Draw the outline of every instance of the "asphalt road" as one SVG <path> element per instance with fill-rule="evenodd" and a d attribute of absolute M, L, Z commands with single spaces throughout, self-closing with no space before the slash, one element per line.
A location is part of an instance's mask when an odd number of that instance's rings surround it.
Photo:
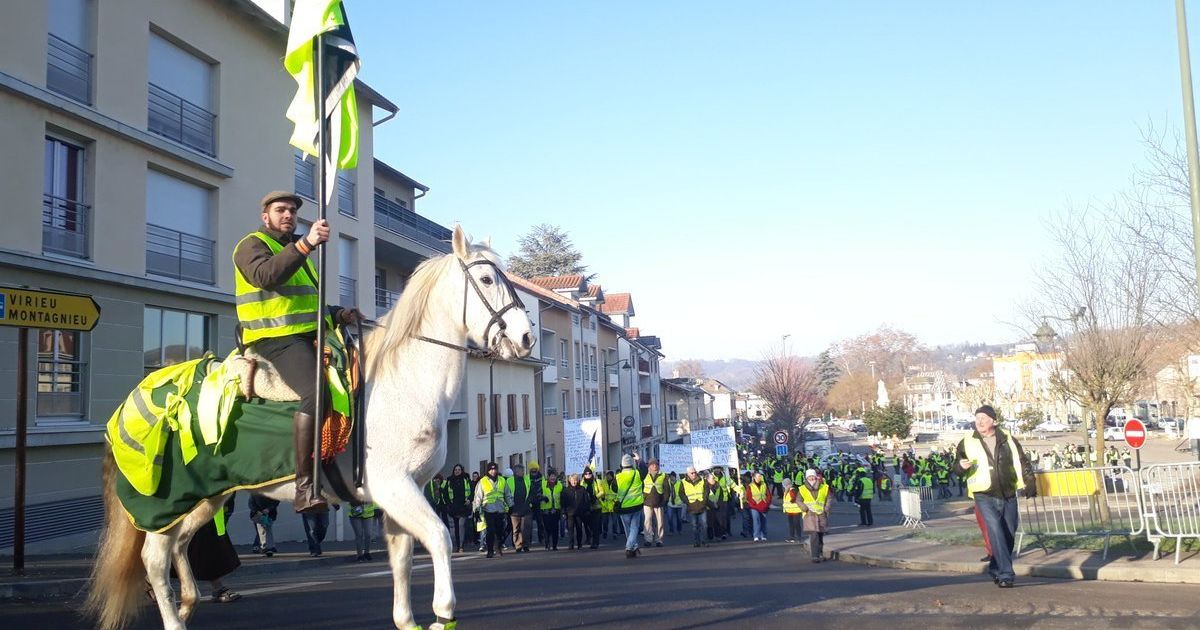
<path fill-rule="evenodd" d="M 613 543 L 597 551 L 542 551 L 487 560 L 476 554 L 459 554 L 453 568 L 462 627 L 525 628 L 886 628 L 890 630 L 909 628 L 1200 628 L 1200 600 L 1196 586 L 1024 579 L 1012 590 L 1000 590 L 984 577 L 911 572 L 830 562 L 810 564 L 805 548 L 780 542 L 758 543 L 737 540 L 698 550 L 677 537 L 669 537 L 667 547 L 646 550 L 642 557 L 629 561 Z M 337 628 L 390 628 L 391 584 L 384 561 L 241 579 L 235 573 L 226 581 L 245 596 L 237 603 L 200 605 L 191 629 Z M 0 627 L 49 629 L 90 627 L 74 614 L 69 603 L 10 604 L 0 607 Z M 417 556 L 412 603 L 419 623 L 429 625 L 432 575 L 425 556 Z M 148 606 L 136 628 L 160 628 L 156 612 Z M 772 522 L 776 538 L 783 522 Z"/>

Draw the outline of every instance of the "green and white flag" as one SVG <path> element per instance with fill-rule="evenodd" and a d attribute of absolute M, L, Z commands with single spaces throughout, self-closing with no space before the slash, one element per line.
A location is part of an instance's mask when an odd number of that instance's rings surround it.
<path fill-rule="evenodd" d="M 326 113 L 330 120 L 330 133 L 327 139 L 329 159 L 324 168 L 328 203 L 334 195 L 337 169 L 351 169 L 357 166 L 359 124 L 358 112 L 353 83 L 361 65 L 341 0 L 295 0 L 284 63 L 285 68 L 297 82 L 298 88 L 285 116 L 296 125 L 289 144 L 318 159 L 317 142 L 321 127 L 315 95 L 316 68 L 315 43 L 318 36 L 323 36 L 323 63 L 326 76 Z"/>

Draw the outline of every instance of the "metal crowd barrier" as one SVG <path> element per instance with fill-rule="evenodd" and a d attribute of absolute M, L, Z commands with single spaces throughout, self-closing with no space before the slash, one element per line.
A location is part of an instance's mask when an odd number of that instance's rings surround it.
<path fill-rule="evenodd" d="M 1019 556 L 1026 535 L 1032 536 L 1048 554 L 1043 538 L 1050 536 L 1102 536 L 1104 540 L 1103 558 L 1107 559 L 1111 536 L 1123 535 L 1131 539 L 1147 530 L 1139 494 L 1139 476 L 1126 466 L 1110 466 L 1036 472 L 1037 497 L 1021 497 L 1018 505 L 1020 521 L 1014 556 Z"/>
<path fill-rule="evenodd" d="M 1159 558 L 1160 545 L 1164 539 L 1174 539 L 1176 543 L 1175 563 L 1180 564 L 1184 539 L 1200 539 L 1200 462 L 1183 463 L 1147 465 L 1141 469 L 1141 487 L 1143 502 L 1143 521 L 1146 526 L 1148 540 L 1153 543 L 1155 560 Z"/>

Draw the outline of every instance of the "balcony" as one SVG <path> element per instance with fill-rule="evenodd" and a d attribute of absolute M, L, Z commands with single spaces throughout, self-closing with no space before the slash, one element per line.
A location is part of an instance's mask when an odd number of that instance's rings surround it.
<path fill-rule="evenodd" d="M 146 223 L 146 272 L 162 276 L 208 284 L 214 284 L 214 241 L 152 224 Z"/>
<path fill-rule="evenodd" d="M 557 383 L 558 379 L 558 370 L 556 365 L 551 364 L 544 367 L 542 374 L 542 382 L 545 384 L 550 384 Z"/>
<path fill-rule="evenodd" d="M 43 252 L 70 256 L 87 259 L 89 255 L 89 244 L 88 239 L 90 215 L 90 207 L 78 202 L 46 194 L 43 199 L 43 208 L 42 225 L 43 241 L 42 248 Z"/>
<path fill-rule="evenodd" d="M 400 292 L 390 291 L 376 286 L 375 293 L 376 316 L 381 317 L 394 307 L 398 303 L 400 296 Z"/>
<path fill-rule="evenodd" d="M 637 360 L 637 365 L 639 374 L 648 376 L 650 373 L 650 364 L 648 361 L 641 359 Z"/>
<path fill-rule="evenodd" d="M 50 33 L 48 39 L 46 87 L 50 90 L 79 102 L 90 105 L 92 54 Z"/>
<path fill-rule="evenodd" d="M 305 158 L 305 154 L 298 150 L 294 150 L 294 192 L 310 199 L 316 199 L 315 168 L 315 164 Z"/>
<path fill-rule="evenodd" d="M 558 415 L 558 409 L 555 407 L 543 407 L 543 415 L 548 416 Z"/>
<path fill-rule="evenodd" d="M 344 276 L 339 276 L 339 305 L 345 307 L 357 307 L 357 284 L 356 279 Z"/>
<path fill-rule="evenodd" d="M 652 398 L 650 393 L 640 393 L 639 396 L 639 403 L 641 408 L 650 408 L 652 405 Z"/>
<path fill-rule="evenodd" d="M 432 249 L 445 253 L 451 253 L 450 242 L 452 231 L 420 215 L 381 195 L 375 195 L 375 225 L 401 236 L 411 239 Z"/>
<path fill-rule="evenodd" d="M 215 114 L 150 82 L 148 97 L 148 127 L 150 131 L 210 156 L 215 156 Z"/>

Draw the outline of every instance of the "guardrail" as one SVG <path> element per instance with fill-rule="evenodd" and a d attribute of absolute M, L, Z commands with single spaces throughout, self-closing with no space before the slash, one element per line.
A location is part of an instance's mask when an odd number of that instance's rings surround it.
<path fill-rule="evenodd" d="M 1175 563 L 1179 565 L 1184 539 L 1200 539 L 1200 462 L 1183 463 L 1150 465 L 1143 467 L 1140 473 L 1143 504 L 1142 519 L 1147 532 L 1147 538 L 1154 546 L 1154 557 L 1158 560 L 1161 543 L 1165 539 L 1174 539 L 1176 543 Z"/>
<path fill-rule="evenodd" d="M 1111 536 L 1123 535 L 1131 539 L 1145 531 L 1145 520 L 1139 492 L 1139 476 L 1125 465 L 1035 472 L 1037 497 L 1021 497 L 1018 506 L 1020 521 L 1014 556 L 1019 556 L 1026 535 L 1033 536 L 1040 546 L 1049 553 L 1042 539 L 1049 536 L 1102 536 L 1104 540 L 1103 559 L 1107 559 Z"/>

